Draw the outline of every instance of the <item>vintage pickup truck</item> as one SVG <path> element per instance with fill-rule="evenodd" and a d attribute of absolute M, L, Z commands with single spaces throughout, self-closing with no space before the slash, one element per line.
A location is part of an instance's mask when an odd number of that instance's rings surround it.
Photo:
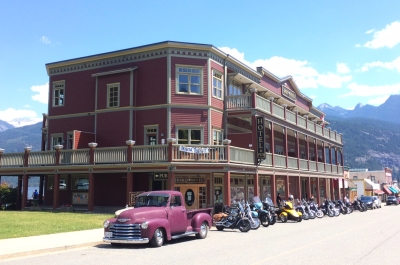
<path fill-rule="evenodd" d="M 163 191 L 155 191 L 145 192 L 137 196 L 135 208 L 121 212 L 118 217 L 109 219 L 104 222 L 104 234 L 103 241 L 111 243 L 112 245 L 149 243 L 154 247 L 161 247 L 165 241 L 195 234 L 197 238 L 202 239 L 206 238 L 209 228 L 212 224 L 211 212 L 212 208 L 201 209 L 197 210 L 186 210 L 182 194 L 177 191 Z"/>

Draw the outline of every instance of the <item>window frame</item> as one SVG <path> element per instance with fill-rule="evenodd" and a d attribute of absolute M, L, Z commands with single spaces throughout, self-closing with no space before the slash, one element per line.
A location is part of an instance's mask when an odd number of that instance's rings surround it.
<path fill-rule="evenodd" d="M 158 143 L 159 138 L 158 135 L 158 125 L 145 125 L 144 128 L 144 142 L 146 145 L 150 145 L 149 140 L 148 142 L 148 137 L 154 135 L 155 135 L 156 140 L 155 145 L 159 144 Z M 153 131 L 148 131 L 150 130 L 155 130 Z"/>
<path fill-rule="evenodd" d="M 223 74 L 218 71 L 214 70 L 212 72 L 212 96 L 215 98 L 222 100 L 224 99 L 224 78 Z M 214 79 L 221 81 L 221 88 L 215 87 L 214 84 Z M 219 90 L 221 94 L 221 96 L 220 97 L 214 93 L 215 90 Z M 221 77 L 219 78 L 214 75 L 220 75 Z"/>
<path fill-rule="evenodd" d="M 228 88 L 228 96 L 238 96 L 246 94 L 243 91 L 243 84 L 240 83 L 234 80 L 231 80 L 231 81 Z M 231 91 L 233 92 L 235 93 L 231 93 Z M 240 91 L 240 93 L 237 92 Z M 231 88 L 232 86 L 232 90 Z M 236 89 L 233 89 L 234 88 Z"/>
<path fill-rule="evenodd" d="M 51 145 L 51 150 L 55 150 L 55 147 L 54 146 L 58 144 L 63 145 L 64 145 L 64 141 L 63 134 L 61 133 L 54 133 L 56 134 L 51 134 L 51 141 L 52 147 Z M 59 143 L 55 144 L 54 143 L 54 139 L 56 138 L 61 138 L 61 141 L 56 141 Z"/>
<path fill-rule="evenodd" d="M 107 108 L 116 108 L 120 107 L 120 83 L 110 83 L 112 84 L 107 84 Z M 115 106 L 110 106 L 111 101 L 110 90 L 113 88 L 117 88 L 117 105 Z"/>
<path fill-rule="evenodd" d="M 204 128 L 201 126 L 176 126 L 176 130 L 175 134 L 176 136 L 177 144 L 181 144 L 183 145 L 184 143 L 179 143 L 180 140 L 183 140 L 181 139 L 179 139 L 179 130 L 188 130 L 188 138 L 190 139 L 187 139 L 188 143 L 186 143 L 185 144 L 190 145 L 202 145 L 204 142 Z M 200 131 L 200 142 L 197 144 L 191 143 L 191 132 L 192 130 L 196 130 Z"/>
<path fill-rule="evenodd" d="M 213 129 L 212 132 L 213 133 L 212 136 L 213 137 L 212 141 L 213 145 L 219 145 L 223 145 L 223 130 L 221 129 Z M 215 133 L 217 133 L 217 137 L 219 134 L 221 138 L 218 142 L 217 140 L 217 144 L 216 143 L 214 135 L 215 137 Z"/>
<path fill-rule="evenodd" d="M 52 82 L 52 107 L 61 107 L 65 106 L 65 80 L 59 80 L 61 81 L 56 81 Z M 60 91 L 62 90 L 62 96 L 63 94 L 62 100 L 62 104 L 60 104 L 60 96 L 61 94 L 59 92 L 58 94 L 59 96 L 57 97 L 58 101 L 58 104 L 56 104 L 56 95 L 56 91 Z M 62 85 L 62 88 L 57 88 L 57 86 L 59 86 Z"/>
<path fill-rule="evenodd" d="M 176 90 L 176 94 L 185 95 L 189 95 L 202 96 L 204 92 L 203 85 L 203 68 L 202 66 L 190 65 L 176 65 L 175 68 L 175 76 Z M 199 93 L 193 93 L 192 94 L 190 86 L 191 88 L 190 76 L 193 76 L 191 75 L 199 75 L 200 79 L 199 81 L 200 81 L 199 85 L 200 89 Z M 188 92 L 181 92 L 179 88 L 180 83 L 179 80 L 179 75 L 181 74 L 185 74 L 189 75 L 188 78 Z M 199 74 L 196 73 L 182 72 L 179 71 L 179 68 L 185 69 L 196 69 L 201 70 Z"/>

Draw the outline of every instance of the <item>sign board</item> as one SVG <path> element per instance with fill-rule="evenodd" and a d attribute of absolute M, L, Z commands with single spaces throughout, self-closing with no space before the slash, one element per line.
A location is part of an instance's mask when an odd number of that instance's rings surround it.
<path fill-rule="evenodd" d="M 296 93 L 285 86 L 283 84 L 282 89 L 282 95 L 286 97 L 287 98 L 288 98 L 293 101 L 296 101 Z"/>
<path fill-rule="evenodd" d="M 202 184 L 206 183 L 205 178 L 199 177 L 177 177 L 175 180 L 175 184 Z"/>
<path fill-rule="evenodd" d="M 266 158 L 265 147 L 265 124 L 264 117 L 256 117 L 257 135 L 257 158 L 262 160 Z"/>
<path fill-rule="evenodd" d="M 168 178 L 168 174 L 166 173 L 153 173 L 153 175 L 152 176 L 154 181 L 161 180 L 167 180 Z"/>

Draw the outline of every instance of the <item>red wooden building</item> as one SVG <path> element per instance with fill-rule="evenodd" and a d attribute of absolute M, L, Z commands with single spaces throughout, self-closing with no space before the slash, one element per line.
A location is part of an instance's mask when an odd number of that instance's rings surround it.
<path fill-rule="evenodd" d="M 251 199 L 254 195 L 276 197 L 278 191 L 285 197 L 291 194 L 300 199 L 314 195 L 319 201 L 325 197 L 339 197 L 338 181 L 343 179 L 343 142 L 340 134 L 325 127 L 324 114 L 312 106 L 312 100 L 300 92 L 291 76 L 280 78 L 263 68 L 252 69 L 212 45 L 165 41 L 159 43 L 47 64 L 46 68 L 49 76 L 49 103 L 48 114 L 43 114 L 43 125 L 42 152 L 34 152 L 8 153 L 0 149 L 0 176 L 20 176 L 20 192 L 26 195 L 29 176 L 40 176 L 44 191 L 40 196 L 42 204 L 55 208 L 66 204 L 86 207 L 90 211 L 102 210 L 108 207 L 122 207 L 129 203 L 130 192 L 166 189 L 180 190 L 185 197 L 188 208 L 199 208 L 227 204 L 239 199 Z M 22 206 L 27 205 L 26 196 L 22 196 Z"/>

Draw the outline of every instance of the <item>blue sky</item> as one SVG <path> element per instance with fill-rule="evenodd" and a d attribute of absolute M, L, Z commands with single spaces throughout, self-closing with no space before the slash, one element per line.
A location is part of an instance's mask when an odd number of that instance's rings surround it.
<path fill-rule="evenodd" d="M 47 113 L 48 79 L 45 68 L 47 63 L 149 44 L 168 40 L 175 41 L 212 44 L 254 68 L 261 65 L 279 77 L 291 75 L 302 92 L 313 100 L 314 107 L 324 103 L 352 110 L 358 103 L 380 106 L 391 94 L 400 94 L 400 1 L 357 1 L 289 1 L 172 1 L 58 1 L 11 1 L 1 0 L 0 8 L 0 119 L 18 126 L 40 121 L 43 113 Z"/>

